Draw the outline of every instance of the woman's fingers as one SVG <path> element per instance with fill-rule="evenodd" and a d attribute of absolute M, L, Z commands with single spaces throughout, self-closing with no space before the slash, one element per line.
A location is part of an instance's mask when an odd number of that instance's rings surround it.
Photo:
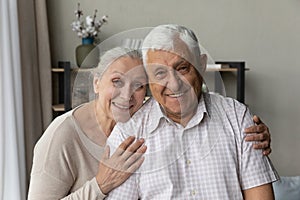
<path fill-rule="evenodd" d="M 146 151 L 147 147 L 144 144 L 145 140 L 141 138 L 142 139 L 139 139 L 134 142 L 135 137 L 131 136 L 130 135 L 125 141 L 120 144 L 118 148 L 108 160 L 107 158 L 107 166 L 115 170 L 120 171 L 127 172 L 129 167 L 135 163 Z"/>
<path fill-rule="evenodd" d="M 271 145 L 271 135 L 268 128 L 261 120 L 258 116 L 254 115 L 253 117 L 253 121 L 254 121 L 256 125 L 247 128 L 243 131 L 247 134 L 245 140 L 246 141 L 250 141 L 259 142 L 255 144 L 252 146 L 256 149 L 263 149 L 263 154 L 265 155 L 269 155 L 271 152 L 270 143 Z"/>
<path fill-rule="evenodd" d="M 131 145 L 123 152 L 122 157 L 125 161 L 126 160 L 141 147 L 144 143 L 145 142 L 143 138 L 142 138 L 140 139 L 139 139 Z"/>
<path fill-rule="evenodd" d="M 269 146 L 271 141 L 271 136 L 270 134 L 267 126 L 263 124 L 261 124 L 254 127 L 249 127 L 247 131 L 246 129 L 245 132 L 247 135 L 245 139 L 247 141 L 251 141 L 266 142 L 267 144 L 267 146 Z"/>
<path fill-rule="evenodd" d="M 265 142 L 261 142 L 259 143 L 253 144 L 253 148 L 256 149 L 263 149 L 268 148 L 269 144 L 267 141 L 263 141 Z"/>
<path fill-rule="evenodd" d="M 107 145 L 104 150 L 104 152 L 101 157 L 101 160 L 105 161 L 105 160 L 109 159 L 110 151 L 110 147 Z"/>
<path fill-rule="evenodd" d="M 253 121 L 257 124 L 263 123 L 260 118 L 256 115 L 253 116 Z"/>
<path fill-rule="evenodd" d="M 246 128 L 244 131 L 247 135 L 245 140 L 248 141 L 258 141 L 263 142 L 267 141 L 267 142 L 269 146 L 270 140 L 270 136 L 271 138 L 268 127 L 262 122 L 258 116 L 254 115 L 253 120 L 256 124 L 256 125 Z"/>
<path fill-rule="evenodd" d="M 268 155 L 272 152 L 272 149 L 269 147 L 267 148 L 263 151 L 263 155 L 267 156 Z"/>
<path fill-rule="evenodd" d="M 247 135 L 245 139 L 247 141 L 258 141 L 262 142 L 265 141 L 269 141 L 269 136 L 267 132 L 263 132 L 265 133 L 259 133 L 255 134 Z"/>
<path fill-rule="evenodd" d="M 134 136 L 130 136 L 122 142 L 117 149 L 114 154 L 118 156 L 122 154 L 123 154 L 124 151 L 134 142 L 135 138 Z"/>
<path fill-rule="evenodd" d="M 249 134 L 256 133 L 260 133 L 268 130 L 269 129 L 265 126 L 267 125 L 261 124 L 257 125 L 256 125 L 246 128 L 244 131 L 244 132 Z"/>
<path fill-rule="evenodd" d="M 140 157 L 137 161 L 132 164 L 127 170 L 127 172 L 131 173 L 131 174 L 135 172 L 141 165 L 143 163 L 145 158 L 144 157 Z"/>
<path fill-rule="evenodd" d="M 99 164 L 99 169 L 97 174 L 96 179 L 102 192 L 106 194 L 113 189 L 121 184 L 133 173 L 140 167 L 144 160 L 143 154 L 145 153 L 147 148 L 144 144 L 144 139 L 140 139 L 134 142 L 135 138 L 132 136 L 127 138 L 124 142 L 121 143 L 115 153 L 109 158 L 110 150 L 109 146 L 106 147 L 103 154 L 101 158 L 101 162 Z"/>
<path fill-rule="evenodd" d="M 137 162 L 140 158 L 141 157 L 142 157 L 145 152 L 146 152 L 147 148 L 146 146 L 141 146 L 138 150 L 129 157 L 128 158 L 125 162 L 124 164 L 125 168 L 129 168 Z"/>

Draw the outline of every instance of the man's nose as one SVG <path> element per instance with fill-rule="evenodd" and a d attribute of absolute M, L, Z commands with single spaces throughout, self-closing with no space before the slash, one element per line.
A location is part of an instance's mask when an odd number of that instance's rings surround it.
<path fill-rule="evenodd" d="M 179 91 L 182 85 L 182 80 L 180 76 L 179 71 L 178 73 L 175 69 L 174 71 L 170 71 L 168 80 L 167 84 L 167 88 L 174 92 L 175 92 Z"/>

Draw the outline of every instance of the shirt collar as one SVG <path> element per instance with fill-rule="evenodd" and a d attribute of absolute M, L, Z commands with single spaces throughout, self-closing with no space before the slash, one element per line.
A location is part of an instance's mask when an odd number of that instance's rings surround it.
<path fill-rule="evenodd" d="M 149 120 L 148 125 L 148 129 L 150 132 L 151 133 L 158 127 L 161 122 L 162 124 L 164 120 L 170 121 L 169 120 L 165 114 L 164 114 L 163 110 L 160 106 L 158 102 L 153 98 L 152 97 L 151 102 L 152 108 L 150 110 L 149 117 L 153 116 L 152 117 L 152 120 Z"/>
<path fill-rule="evenodd" d="M 199 124 L 202 120 L 204 118 L 205 114 L 210 118 L 211 107 L 211 103 L 210 96 L 208 93 L 202 93 L 197 107 L 197 111 L 188 124 L 186 128 L 194 126 L 197 124 Z M 166 116 L 164 112 L 162 107 L 160 106 L 158 102 L 153 99 L 150 100 L 153 101 L 152 105 L 152 109 L 150 109 L 150 111 L 149 116 L 153 116 L 152 120 L 149 121 L 148 127 L 150 132 L 152 132 L 156 129 L 158 128 L 159 124 L 167 122 L 173 124 L 175 123 L 172 120 Z"/>
<path fill-rule="evenodd" d="M 211 108 L 211 104 L 210 95 L 207 93 L 202 93 L 198 104 L 197 111 L 187 125 L 186 128 L 190 128 L 198 124 L 203 120 L 206 115 L 210 118 Z"/>
<path fill-rule="evenodd" d="M 209 116 L 207 117 L 211 117 L 211 98 L 209 93 L 202 93 L 199 105 L 200 105 L 202 100 L 203 104 L 202 102 L 203 109 L 203 113 L 204 112 Z M 198 107 L 199 109 L 199 106 Z"/>

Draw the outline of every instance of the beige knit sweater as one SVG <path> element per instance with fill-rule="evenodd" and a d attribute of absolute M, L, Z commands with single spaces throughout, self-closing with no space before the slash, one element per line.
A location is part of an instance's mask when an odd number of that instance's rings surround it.
<path fill-rule="evenodd" d="M 82 131 L 73 116 L 74 109 L 58 117 L 52 122 L 36 145 L 34 151 L 34 156 L 28 198 L 30 200 L 55 200 L 59 199 L 86 200 L 96 200 L 105 198 L 98 186 L 95 177 L 98 170 L 99 161 L 104 149 L 100 146 L 92 142 Z"/>

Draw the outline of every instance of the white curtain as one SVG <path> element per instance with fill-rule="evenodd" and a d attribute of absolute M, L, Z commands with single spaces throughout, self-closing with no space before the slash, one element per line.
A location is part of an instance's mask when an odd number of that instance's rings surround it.
<path fill-rule="evenodd" d="M 25 165 L 23 115 L 22 98 L 21 72 L 20 57 L 19 29 L 18 28 L 18 15 L 17 0 L 0 0 L 0 200 L 21 200 L 25 199 L 26 193 L 26 170 Z"/>

